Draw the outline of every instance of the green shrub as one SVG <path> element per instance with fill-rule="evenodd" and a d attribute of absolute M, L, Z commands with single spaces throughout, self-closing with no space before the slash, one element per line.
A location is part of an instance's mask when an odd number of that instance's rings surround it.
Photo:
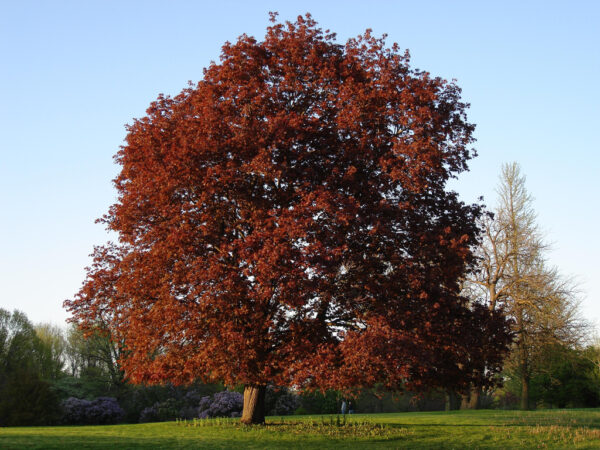
<path fill-rule="evenodd" d="M 60 415 L 60 410 L 58 398 L 51 388 L 50 384 L 40 379 L 38 375 L 30 371 L 21 370 L 10 373 L 0 389 L 0 425 L 5 426 L 40 425 L 50 425 L 56 423 Z"/>

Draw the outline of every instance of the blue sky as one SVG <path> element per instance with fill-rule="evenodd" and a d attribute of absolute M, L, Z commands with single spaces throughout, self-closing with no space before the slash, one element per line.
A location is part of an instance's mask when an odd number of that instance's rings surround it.
<path fill-rule="evenodd" d="M 290 20 L 309 11 L 322 27 L 337 32 L 339 43 L 372 27 L 375 34 L 387 33 L 390 41 L 410 50 L 413 66 L 457 82 L 463 89 L 463 99 L 471 104 L 469 119 L 475 124 L 478 156 L 471 164 L 471 170 L 451 185 L 470 203 L 482 194 L 492 207 L 501 163 L 519 161 L 534 199 L 539 223 L 553 246 L 549 261 L 581 282 L 584 315 L 600 324 L 600 289 L 595 279 L 600 275 L 600 240 L 598 236 L 600 185 L 600 86 L 600 2 L 504 1 L 500 2 L 434 1 L 204 2 L 194 1 L 0 1 L 0 308 L 23 310 L 32 321 L 62 323 L 67 316 L 61 304 L 79 289 L 92 247 L 108 239 L 104 229 L 93 221 L 104 213 L 115 198 L 111 182 L 118 170 L 111 159 L 125 138 L 125 124 L 140 116 L 159 93 L 177 94 L 189 80 L 197 82 L 211 60 L 218 60 L 221 45 L 245 33 L 261 39 L 268 24 L 268 11 L 279 11 L 281 19 Z"/>

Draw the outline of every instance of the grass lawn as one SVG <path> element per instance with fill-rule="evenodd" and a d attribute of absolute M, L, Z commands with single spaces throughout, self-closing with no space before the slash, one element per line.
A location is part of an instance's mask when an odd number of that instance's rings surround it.
<path fill-rule="evenodd" d="M 413 449 L 426 448 L 467 449 L 483 448 L 600 448 L 600 409 L 576 410 L 550 410 L 526 412 L 514 411 L 467 411 L 357 415 L 350 416 L 346 424 L 336 424 L 336 417 L 306 416 L 269 417 L 266 426 L 252 427 L 241 426 L 237 420 L 215 420 L 191 423 L 176 422 L 109 426 L 79 426 L 0 428 L 0 449 L 40 448 L 45 449 L 152 448 L 204 448 L 208 449 L 277 448 L 408 448 Z"/>

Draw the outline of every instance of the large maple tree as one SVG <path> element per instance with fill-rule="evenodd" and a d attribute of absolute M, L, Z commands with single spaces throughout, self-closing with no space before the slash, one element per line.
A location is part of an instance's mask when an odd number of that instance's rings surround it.
<path fill-rule="evenodd" d="M 225 43 L 220 60 L 206 68 L 203 79 L 173 98 L 161 96 L 147 109 L 147 115 L 129 126 L 126 143 L 115 156 L 122 169 L 115 182 L 119 198 L 102 220 L 120 239 L 96 249 L 87 278 L 78 294 L 64 304 L 83 328 L 103 324 L 123 346 L 121 365 L 132 382 L 187 382 L 199 378 L 245 386 L 243 422 L 264 422 L 263 394 L 267 384 L 346 389 L 379 384 L 392 389 L 458 388 L 491 380 L 509 339 L 503 316 L 460 297 L 460 281 L 472 261 L 471 246 L 477 241 L 480 206 L 463 204 L 445 183 L 467 168 L 474 127 L 468 122 L 458 86 L 410 67 L 408 54 L 367 32 L 341 46 L 308 15 L 292 23 L 277 23 L 274 15 L 263 42 L 243 34 L 235 44 Z M 471 361 L 487 360 L 485 373 L 477 373 Z"/>

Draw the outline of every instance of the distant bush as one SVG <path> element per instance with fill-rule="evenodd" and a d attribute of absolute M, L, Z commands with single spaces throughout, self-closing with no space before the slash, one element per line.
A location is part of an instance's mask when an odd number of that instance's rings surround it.
<path fill-rule="evenodd" d="M 267 413 L 270 415 L 289 415 L 293 414 L 300 405 L 300 400 L 298 396 L 290 392 L 285 391 L 282 395 L 281 394 L 278 398 L 273 409 Z"/>
<path fill-rule="evenodd" d="M 179 402 L 172 398 L 166 400 L 161 402 L 157 402 L 153 405 L 142 410 L 140 415 L 139 422 L 143 423 L 150 422 L 161 422 L 174 420 L 180 416 L 179 406 Z"/>
<path fill-rule="evenodd" d="M 198 417 L 198 407 L 203 397 L 198 391 L 194 390 L 189 390 L 183 398 L 182 403 L 183 404 L 179 411 L 179 418 L 184 419 L 192 419 Z"/>
<path fill-rule="evenodd" d="M 91 401 L 88 400 L 71 397 L 62 402 L 62 411 L 63 409 L 62 423 L 72 425 L 102 425 L 120 423 L 124 418 L 125 414 L 124 410 L 120 407 L 116 399 L 111 397 L 99 397 Z"/>
<path fill-rule="evenodd" d="M 12 373 L 4 380 L 0 377 L 0 426 L 54 425 L 58 420 L 59 400 L 48 383 L 40 379 L 37 374 L 30 371 L 19 370 Z"/>
<path fill-rule="evenodd" d="M 170 398 L 161 402 L 157 402 L 141 411 L 138 422 L 158 422 L 175 420 L 177 418 L 188 419 L 197 418 L 232 417 L 240 417 L 243 407 L 243 394 L 233 391 L 224 391 L 203 397 L 199 391 L 191 389 L 178 400 Z M 286 415 L 293 414 L 300 405 L 300 400 L 298 396 L 283 388 L 275 390 L 269 386 L 266 395 L 266 411 L 268 415 Z"/>
<path fill-rule="evenodd" d="M 99 397 L 91 402 L 91 405 L 87 412 L 89 422 L 93 424 L 111 424 L 118 423 L 123 420 L 125 414 L 123 410 L 119 405 L 116 399 L 111 397 Z"/>
<path fill-rule="evenodd" d="M 198 412 L 200 418 L 225 417 L 237 417 L 241 416 L 243 405 L 243 397 L 241 393 L 230 391 L 224 391 L 215 394 L 211 397 L 203 397 L 200 401 Z"/>
<path fill-rule="evenodd" d="M 301 407 L 309 414 L 334 414 L 339 413 L 339 403 L 338 399 L 339 395 L 338 391 L 329 390 L 324 393 L 319 391 L 307 392 L 302 392 L 300 399 Z"/>
<path fill-rule="evenodd" d="M 296 415 L 305 415 L 309 414 L 307 410 L 303 407 L 301 406 L 297 408 L 294 413 Z"/>
<path fill-rule="evenodd" d="M 265 410 L 267 415 L 280 415 L 278 416 L 294 414 L 295 410 L 300 406 L 300 397 L 285 387 L 269 386 L 268 385 L 265 396 Z"/>

